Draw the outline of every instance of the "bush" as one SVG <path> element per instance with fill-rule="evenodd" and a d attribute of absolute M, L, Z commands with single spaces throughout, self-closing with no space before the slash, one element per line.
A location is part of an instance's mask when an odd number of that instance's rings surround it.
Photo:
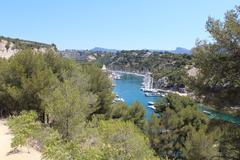
<path fill-rule="evenodd" d="M 9 118 L 8 123 L 9 126 L 14 135 L 14 137 L 11 144 L 11 147 L 17 148 L 17 147 L 26 145 L 28 146 L 30 140 L 36 137 L 36 133 L 38 133 L 39 132 L 41 128 L 41 124 L 37 121 L 36 122 L 37 116 L 36 112 L 32 111 L 28 112 L 24 111 L 22 112 L 21 112 L 19 116 L 14 116 Z"/>

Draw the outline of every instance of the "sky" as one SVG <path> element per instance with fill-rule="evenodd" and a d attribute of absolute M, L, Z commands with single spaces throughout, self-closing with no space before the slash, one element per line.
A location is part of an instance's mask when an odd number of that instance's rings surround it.
<path fill-rule="evenodd" d="M 10 37 L 23 39 L 47 43 L 53 43 L 57 45 L 58 49 L 90 49 L 94 47 L 101 47 L 115 49 L 162 49 L 171 50 L 177 47 L 184 47 L 190 49 L 194 47 L 196 39 L 210 39 L 209 35 L 205 30 L 205 24 L 209 15 L 217 19 L 223 19 L 224 13 L 228 10 L 233 9 L 235 5 L 240 5 L 240 0 L 1 0 L 0 17 L 1 17 L 0 26 L 0 35 Z"/>

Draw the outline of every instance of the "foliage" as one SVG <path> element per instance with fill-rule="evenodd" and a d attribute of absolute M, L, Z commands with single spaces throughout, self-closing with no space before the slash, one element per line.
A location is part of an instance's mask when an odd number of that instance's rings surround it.
<path fill-rule="evenodd" d="M 156 150 L 157 153 L 158 148 L 162 147 L 163 146 L 159 146 L 160 142 L 161 139 L 160 139 L 162 131 L 160 127 L 160 119 L 156 116 L 158 115 L 154 114 L 151 117 L 151 118 L 148 122 L 144 127 L 145 127 L 144 130 L 149 137 L 152 148 Z"/>
<path fill-rule="evenodd" d="M 144 124 L 144 120 L 145 116 L 144 118 L 145 112 L 144 107 L 138 102 L 134 102 L 136 103 L 133 103 L 131 107 L 128 108 L 128 110 L 127 115 L 125 119 L 128 120 L 132 121 L 135 124 L 139 127 L 140 127 L 141 129 Z"/>
<path fill-rule="evenodd" d="M 88 116 L 94 112 L 95 112 L 96 108 L 95 106 L 96 100 L 95 96 L 81 92 L 80 91 L 72 82 L 66 81 L 64 83 L 60 85 L 56 88 L 49 94 L 44 97 L 43 100 L 43 104 L 46 108 L 46 112 L 50 115 L 53 120 L 53 126 L 57 128 L 59 132 L 60 133 L 67 139 L 72 138 L 72 135 L 79 125 L 85 121 Z"/>
<path fill-rule="evenodd" d="M 9 59 L 7 63 L 1 63 L 0 65 L 3 66 L 1 72 L 2 77 L 1 80 L 0 93 L 1 91 L 1 106 L 5 106 L 5 112 L 9 112 L 12 113 L 17 112 L 18 114 L 22 110 L 35 110 L 39 112 L 42 112 L 40 94 L 49 91 L 50 86 L 54 85 L 55 81 L 54 76 L 49 68 L 47 68 L 42 55 L 33 53 L 30 49 L 19 53 Z"/>
<path fill-rule="evenodd" d="M 125 119 L 126 115 L 127 117 L 128 111 L 128 107 L 125 103 L 119 102 L 120 103 L 115 103 L 111 105 L 109 115 L 111 119 Z"/>
<path fill-rule="evenodd" d="M 196 47 L 193 51 L 194 58 L 193 58 L 195 65 L 199 70 L 198 76 L 194 78 L 190 78 L 189 86 L 194 90 L 197 95 L 208 103 L 213 104 L 217 106 L 226 106 L 239 105 L 240 87 L 240 72 L 239 68 L 240 60 L 240 50 L 239 46 L 240 34 L 240 26 L 239 19 L 240 7 L 237 7 L 233 10 L 226 12 L 224 22 L 219 21 L 214 19 L 210 17 L 207 22 L 206 28 L 214 40 L 211 44 L 203 41 L 198 42 Z"/>
<path fill-rule="evenodd" d="M 239 159 L 240 155 L 240 130 L 239 126 L 234 125 L 232 124 L 224 125 L 225 129 L 222 136 L 220 140 L 220 146 L 221 156 L 225 159 L 231 160 L 235 160 Z"/>
<path fill-rule="evenodd" d="M 58 88 L 64 87 L 65 81 L 72 85 L 68 89 L 75 88 L 75 93 L 79 92 L 81 96 L 80 98 L 87 97 L 89 106 L 90 110 L 86 118 L 90 118 L 94 114 L 106 114 L 113 99 L 111 88 L 111 84 L 106 75 L 94 66 L 91 65 L 79 64 L 73 61 L 67 60 L 52 52 L 49 52 L 44 54 L 36 53 L 31 50 L 23 50 L 12 57 L 8 60 L 0 60 L 0 71 L 1 75 L 0 80 L 0 103 L 1 113 L 8 114 L 17 114 L 24 110 L 34 110 L 38 112 L 42 121 L 44 121 L 46 117 L 46 102 L 48 98 L 53 98 L 53 96 L 48 96 L 49 93 L 53 93 Z M 64 96 L 63 90 L 58 96 Z M 93 108 L 97 107 L 97 109 Z"/>
<path fill-rule="evenodd" d="M 161 115 L 160 120 L 154 115 L 149 123 L 146 127 L 146 131 L 149 135 L 152 146 L 159 155 L 163 156 L 167 156 L 171 158 L 178 159 L 188 159 L 191 157 L 193 152 L 198 152 L 198 154 L 193 154 L 197 156 L 193 159 L 201 158 L 203 157 L 208 158 L 213 155 L 217 152 L 218 148 L 215 148 L 211 155 L 208 151 L 210 147 L 212 149 L 216 139 L 211 139 L 212 135 L 207 135 L 206 131 L 208 122 L 208 118 L 204 114 L 197 111 L 196 108 L 196 104 L 189 98 L 185 97 L 181 97 L 175 94 L 169 94 L 166 99 L 166 103 L 162 103 L 156 106 Z M 200 153 L 198 148 L 191 144 L 197 144 L 197 142 L 203 146 L 198 146 L 202 149 Z M 208 139 L 207 143 L 201 144 L 201 142 L 206 142 L 206 139 Z"/>
<path fill-rule="evenodd" d="M 145 112 L 144 108 L 139 102 L 135 102 L 130 106 L 129 107 L 124 103 L 116 103 L 112 105 L 111 104 L 110 113 L 110 118 L 113 119 L 119 119 L 127 121 L 131 121 L 140 128 L 142 129 L 145 123 L 145 119 L 144 118 Z"/>
<path fill-rule="evenodd" d="M 139 129 L 130 122 L 116 121 L 110 120 L 112 121 L 100 121 L 96 127 L 90 127 L 91 125 L 85 128 L 84 127 L 85 134 L 79 135 L 79 137 L 74 140 L 68 141 L 63 141 L 60 135 L 56 132 L 51 133 L 45 140 L 43 150 L 43 154 L 45 159 L 57 159 L 61 160 L 68 159 L 84 159 L 88 160 L 93 159 L 97 160 L 112 159 L 157 159 L 154 155 L 152 150 L 149 148 L 148 143 L 147 137 L 144 136 Z"/>
<path fill-rule="evenodd" d="M 109 106 L 111 105 L 113 100 L 112 87 L 111 83 L 108 77 L 104 74 L 102 72 L 100 69 L 93 65 L 86 65 L 88 66 L 83 68 L 83 73 L 87 74 L 89 77 L 88 81 L 89 87 L 88 91 L 96 95 L 97 97 L 97 106 L 98 108 L 95 113 L 101 114 L 105 114 L 109 110 Z M 92 74 L 89 74 L 90 73 Z"/>
<path fill-rule="evenodd" d="M 193 129 L 188 135 L 185 144 L 185 149 L 183 150 L 183 154 L 186 158 L 187 159 L 192 160 L 190 159 L 199 160 L 203 160 L 210 159 L 219 158 L 218 146 L 219 144 L 215 142 L 215 133 L 213 132 L 209 134 L 208 135 L 204 129 L 199 129 L 201 130 L 197 131 Z"/>
<path fill-rule="evenodd" d="M 28 112 L 23 111 L 19 116 L 14 116 L 9 118 L 8 123 L 9 126 L 14 135 L 14 137 L 12 140 L 11 147 L 18 148 L 16 147 L 21 146 L 28 145 L 28 141 L 34 138 L 35 138 L 37 132 L 39 132 L 41 128 L 41 124 L 40 123 L 36 121 L 37 117 L 37 113 L 32 111 Z"/>
<path fill-rule="evenodd" d="M 154 159 L 153 153 L 155 153 L 149 148 L 148 144 L 149 144 L 147 137 L 144 136 L 139 129 L 130 122 L 112 121 L 105 121 L 107 122 L 101 121 L 100 124 L 98 131 L 103 141 L 109 148 L 108 155 L 109 159 Z"/>

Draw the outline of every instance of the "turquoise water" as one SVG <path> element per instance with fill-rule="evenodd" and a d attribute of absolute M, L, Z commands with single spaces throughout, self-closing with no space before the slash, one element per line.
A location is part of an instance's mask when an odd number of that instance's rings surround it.
<path fill-rule="evenodd" d="M 116 85 L 113 90 L 120 97 L 124 99 L 126 104 L 129 105 L 137 101 L 141 103 L 144 107 L 146 112 L 146 118 L 148 118 L 155 112 L 151 109 L 146 107 L 148 106 L 148 101 L 152 101 L 154 102 L 159 98 L 157 97 L 145 97 L 144 93 L 141 90 L 140 92 L 141 85 L 143 81 L 143 77 L 129 74 L 124 74 L 121 79 L 122 80 L 117 80 L 115 81 Z M 208 115 L 210 119 L 211 118 L 219 119 L 240 125 L 240 117 L 236 117 L 229 114 L 222 113 L 211 110 L 206 107 L 205 107 L 202 105 L 199 106 L 199 111 L 204 112 L 202 111 L 206 110 L 211 112 L 211 115 Z"/>
<path fill-rule="evenodd" d="M 146 115 L 145 115 L 147 118 L 151 116 L 154 112 L 152 109 L 148 108 L 147 109 L 148 103 L 148 101 L 153 101 L 154 103 L 157 99 L 157 97 L 145 97 L 144 92 L 140 91 L 141 85 L 143 81 L 143 77 L 134 75 L 127 74 L 123 74 L 125 75 L 122 75 L 121 80 L 117 80 L 115 81 L 116 85 L 116 87 L 114 87 L 114 92 L 119 95 L 119 97 L 123 98 L 124 99 L 126 104 L 129 105 L 137 101 L 141 103 L 144 107 L 146 112 Z"/>
<path fill-rule="evenodd" d="M 212 110 L 205 106 L 200 104 L 198 108 L 199 111 L 202 112 L 205 110 L 206 111 L 212 112 L 211 113 L 211 115 L 207 116 L 210 118 L 222 120 L 233 123 L 240 125 L 240 117 L 238 117 L 228 114 L 219 112 Z"/>

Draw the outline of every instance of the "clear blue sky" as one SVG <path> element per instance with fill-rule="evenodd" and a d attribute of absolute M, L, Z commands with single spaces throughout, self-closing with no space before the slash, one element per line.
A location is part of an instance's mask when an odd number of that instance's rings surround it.
<path fill-rule="evenodd" d="M 204 39 L 208 39 L 209 35 L 205 31 L 205 23 L 209 15 L 219 19 L 223 18 L 225 12 L 230 9 L 234 8 L 235 5 L 240 4 L 240 0 L 3 0 L 1 3 L 0 16 L 1 14 L 0 29 L 0 35 L 48 43 L 55 43 L 59 49 L 73 48 L 78 49 L 89 49 L 96 46 L 101 47 L 119 49 L 173 49 L 179 46 L 187 48 L 193 48 L 196 38 Z"/>

